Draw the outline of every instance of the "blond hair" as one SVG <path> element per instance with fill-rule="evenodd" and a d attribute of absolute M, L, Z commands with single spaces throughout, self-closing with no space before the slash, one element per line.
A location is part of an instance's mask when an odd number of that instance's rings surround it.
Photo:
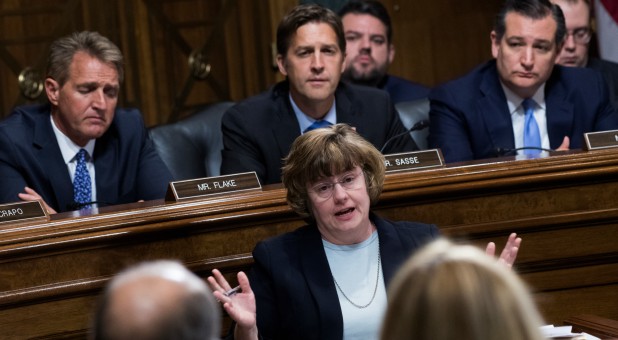
<path fill-rule="evenodd" d="M 424 340 L 539 340 L 543 339 L 539 328 L 542 324 L 542 320 L 525 285 L 515 273 L 476 247 L 456 245 L 444 239 L 440 239 L 429 244 L 404 264 L 394 278 L 388 290 L 389 304 L 382 330 L 381 338 L 385 340 L 409 339 Z"/>

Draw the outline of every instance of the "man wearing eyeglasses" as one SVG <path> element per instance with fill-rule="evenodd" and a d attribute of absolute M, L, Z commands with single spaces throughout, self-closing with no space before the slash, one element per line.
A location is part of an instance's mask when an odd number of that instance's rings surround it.
<path fill-rule="evenodd" d="M 564 66 L 581 67 L 586 67 L 600 71 L 603 75 L 608 85 L 613 105 L 618 108 L 618 64 L 608 61 L 596 58 L 589 58 L 589 44 L 592 36 L 591 21 L 591 9 L 589 0 L 552 0 L 552 2 L 560 6 L 564 14 L 566 23 L 567 33 L 563 46 L 558 59 L 557 63 Z"/>

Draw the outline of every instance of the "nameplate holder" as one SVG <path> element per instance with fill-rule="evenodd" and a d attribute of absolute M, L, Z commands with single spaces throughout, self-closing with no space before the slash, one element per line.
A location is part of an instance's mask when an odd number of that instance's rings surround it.
<path fill-rule="evenodd" d="M 431 149 L 429 150 L 425 150 L 419 151 L 385 155 L 386 172 L 392 172 L 414 170 L 422 170 L 430 168 L 444 167 L 445 163 L 442 155 L 439 149 Z"/>
<path fill-rule="evenodd" d="M 597 150 L 601 149 L 614 148 L 618 147 L 618 130 L 609 130 L 611 131 L 591 132 L 584 134 L 585 146 L 585 150 Z"/>
<path fill-rule="evenodd" d="M 46 210 L 40 201 L 27 201 L 21 202 L 0 205 L 0 226 L 7 224 L 14 223 L 35 222 L 45 222 L 49 220 L 49 216 Z"/>
<path fill-rule="evenodd" d="M 168 187 L 165 200 L 175 202 L 186 200 L 205 198 L 210 196 L 234 193 L 251 190 L 261 190 L 261 186 L 259 181 L 255 172 L 244 173 L 195 179 L 171 182 Z"/>

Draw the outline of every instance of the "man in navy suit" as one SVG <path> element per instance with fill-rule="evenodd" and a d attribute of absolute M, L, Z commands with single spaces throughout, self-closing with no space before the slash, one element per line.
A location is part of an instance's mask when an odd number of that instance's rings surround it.
<path fill-rule="evenodd" d="M 345 64 L 345 39 L 340 19 L 335 13 L 318 5 L 298 6 L 286 16 L 279 25 L 277 32 L 278 69 L 287 79 L 273 87 L 270 91 L 248 99 L 229 109 L 222 118 L 223 144 L 221 174 L 228 174 L 255 171 L 262 184 L 281 183 L 281 168 L 293 142 L 298 136 L 320 124 L 347 123 L 379 149 L 384 148 L 384 153 L 391 153 L 418 150 L 416 145 L 403 126 L 386 92 L 368 87 L 339 83 Z"/>
<path fill-rule="evenodd" d="M 591 70 L 554 66 L 563 43 L 566 31 L 564 17 L 560 8 L 546 0 L 507 0 L 491 33 L 493 60 L 477 68 L 467 75 L 437 88 L 430 93 L 431 106 L 429 143 L 431 147 L 440 148 L 447 162 L 487 158 L 515 152 L 519 148 L 564 150 L 582 147 L 584 132 L 618 129 L 618 115 L 610 104 L 607 87 L 601 75 Z M 523 127 L 536 131 L 537 146 L 533 146 L 525 140 L 531 135 Z M 531 103 L 533 114 L 525 117 L 524 100 Z"/>
<path fill-rule="evenodd" d="M 46 94 L 50 104 L 16 108 L 12 114 L 0 124 L 0 201 L 4 203 L 22 200 L 26 201 L 42 199 L 49 212 L 75 210 L 96 201 L 105 204 L 116 204 L 163 198 L 171 175 L 157 154 L 148 138 L 140 113 L 136 110 L 116 110 L 120 82 L 123 78 L 123 58 L 119 49 L 108 39 L 95 32 L 78 32 L 52 43 L 45 82 Z M 77 187 L 87 192 L 83 203 L 76 199 Z M 79 177 L 85 181 L 75 185 L 75 177 Z M 78 154 L 84 155 L 80 164 Z"/>
<path fill-rule="evenodd" d="M 392 63 L 395 55 L 395 46 L 392 41 L 392 31 L 391 20 L 387 10 L 379 0 L 353 0 L 346 3 L 338 12 L 343 24 L 346 41 L 346 68 L 343 75 L 344 79 L 355 84 L 364 85 L 380 88 L 388 92 L 394 104 L 428 98 L 429 89 L 422 85 L 387 73 L 388 66 Z"/>

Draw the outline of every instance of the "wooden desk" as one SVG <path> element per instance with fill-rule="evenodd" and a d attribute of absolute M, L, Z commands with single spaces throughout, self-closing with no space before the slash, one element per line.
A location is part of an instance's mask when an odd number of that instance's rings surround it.
<path fill-rule="evenodd" d="M 484 245 L 488 240 L 495 240 L 501 248 L 509 232 L 515 231 L 525 237 L 516 268 L 535 291 L 535 297 L 548 323 L 558 324 L 572 314 L 597 314 L 618 320 L 618 208 L 616 204 L 618 191 L 618 149 L 585 153 L 572 152 L 546 158 L 515 161 L 510 158 L 484 164 L 478 163 L 461 164 L 439 169 L 388 175 L 380 202 L 374 211 L 385 217 L 400 220 L 413 220 L 437 224 L 446 235 Z M 162 258 L 178 259 L 199 275 L 204 276 L 215 266 L 228 274 L 251 265 L 251 251 L 257 241 L 294 229 L 304 223 L 285 204 L 285 191 L 279 186 L 269 186 L 262 192 L 245 193 L 200 201 L 166 204 L 156 201 L 105 208 L 95 215 L 59 214 L 49 222 L 33 225 L 0 226 L 0 337 L 78 337 L 85 337 L 94 302 L 107 280 L 115 273 L 128 265 L 139 261 Z"/>
<path fill-rule="evenodd" d="M 594 315 L 578 315 L 569 318 L 564 321 L 565 325 L 573 325 L 572 331 L 575 333 L 585 332 L 605 340 L 614 340 L 618 339 L 618 321 L 601 317 Z"/>

